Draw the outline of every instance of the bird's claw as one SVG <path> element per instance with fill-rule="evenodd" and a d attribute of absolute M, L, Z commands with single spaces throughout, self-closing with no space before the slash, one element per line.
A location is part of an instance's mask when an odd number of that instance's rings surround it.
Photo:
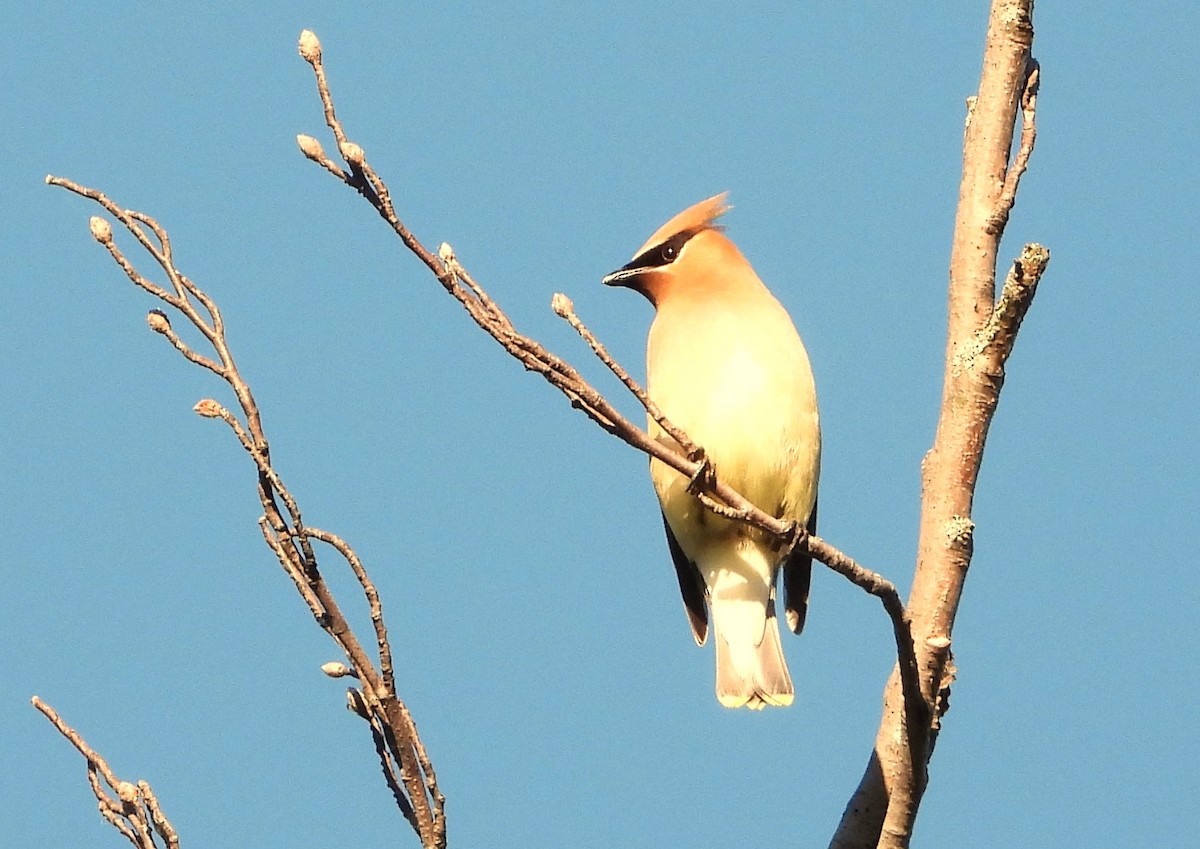
<path fill-rule="evenodd" d="M 687 488 L 687 492 L 692 495 L 711 491 L 715 485 L 716 481 L 715 469 L 709 458 L 705 456 L 702 449 L 697 449 L 698 458 L 688 457 L 695 462 L 699 462 L 700 466 L 690 479 Z"/>
<path fill-rule="evenodd" d="M 800 523 L 794 522 L 790 522 L 787 529 L 779 540 L 778 545 L 782 548 L 789 554 L 805 543 L 809 536 L 809 532 L 806 526 Z"/>

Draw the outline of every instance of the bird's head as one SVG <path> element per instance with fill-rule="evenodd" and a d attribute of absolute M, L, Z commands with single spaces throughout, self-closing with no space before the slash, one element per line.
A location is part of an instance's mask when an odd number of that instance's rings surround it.
<path fill-rule="evenodd" d="M 727 193 L 721 193 L 698 203 L 677 214 L 655 232 L 635 254 L 632 261 L 601 279 L 605 285 L 626 287 L 641 293 L 658 308 L 666 298 L 686 292 L 694 296 L 711 286 L 723 286 L 741 276 L 738 272 L 749 269 L 748 263 L 729 239 L 724 236 L 716 220 L 728 210 Z"/>

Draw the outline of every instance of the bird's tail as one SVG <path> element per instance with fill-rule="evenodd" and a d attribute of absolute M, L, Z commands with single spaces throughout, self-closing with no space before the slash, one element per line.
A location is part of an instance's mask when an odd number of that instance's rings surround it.
<path fill-rule="evenodd" d="M 760 639 L 735 623 L 745 612 L 728 608 L 747 603 L 735 601 L 722 604 L 714 597 L 712 606 L 716 664 L 716 695 L 721 705 L 731 708 L 746 707 L 758 711 L 767 705 L 786 706 L 793 702 L 794 690 L 780 641 L 780 632 L 774 608 L 774 599 L 769 599 Z M 763 616 L 761 603 L 758 607 L 758 615 Z M 723 621 L 732 627 L 722 628 Z"/>

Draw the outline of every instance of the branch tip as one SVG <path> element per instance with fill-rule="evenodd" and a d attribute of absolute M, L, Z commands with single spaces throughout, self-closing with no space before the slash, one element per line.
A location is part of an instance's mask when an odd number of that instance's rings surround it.
<path fill-rule="evenodd" d="M 361 146 L 353 142 L 347 141 L 339 142 L 339 151 L 344 160 L 353 167 L 360 168 L 363 166 L 365 159 L 365 152 Z"/>
<path fill-rule="evenodd" d="M 299 134 L 295 137 L 302 154 L 311 160 L 318 162 L 322 162 L 327 158 L 320 142 L 315 138 L 306 134 Z"/>
<path fill-rule="evenodd" d="M 1031 56 L 1028 61 L 1027 70 L 1027 75 L 1024 90 L 1022 94 L 1022 106 L 1023 110 L 1028 110 L 1034 106 L 1040 86 L 1040 64 L 1036 59 Z"/>
<path fill-rule="evenodd" d="M 202 417 L 211 418 L 220 418 L 224 416 L 226 412 L 222 406 L 214 400 L 210 399 L 203 399 L 193 407 L 193 411 Z"/>
<path fill-rule="evenodd" d="M 555 293 L 552 298 L 551 305 L 552 310 L 560 317 L 565 318 L 574 313 L 573 301 L 563 293 Z"/>
<path fill-rule="evenodd" d="M 161 310 L 154 309 L 148 312 L 146 318 L 148 326 L 155 332 L 164 335 L 170 332 L 171 328 L 170 322 L 168 316 Z"/>
<path fill-rule="evenodd" d="M 369 721 L 370 717 L 370 711 L 362 695 L 358 690 L 352 688 L 347 690 L 347 709 L 354 713 L 360 717 Z"/>
<path fill-rule="evenodd" d="M 1023 275 L 1040 277 L 1051 258 L 1051 253 L 1048 248 L 1038 243 L 1029 243 L 1024 246 L 1020 260 L 1023 266 Z"/>
<path fill-rule="evenodd" d="M 315 33 L 308 29 L 304 29 L 299 36 L 298 49 L 299 53 L 305 60 L 311 64 L 315 64 L 321 62 L 322 52 L 321 44 Z"/>
<path fill-rule="evenodd" d="M 332 661 L 324 664 L 320 667 L 321 671 L 329 677 L 334 678 L 353 676 L 354 674 L 352 669 L 342 662 Z"/>

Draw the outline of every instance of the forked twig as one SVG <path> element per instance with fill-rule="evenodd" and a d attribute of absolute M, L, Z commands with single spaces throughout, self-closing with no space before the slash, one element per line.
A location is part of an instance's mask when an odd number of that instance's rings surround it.
<path fill-rule="evenodd" d="M 236 413 L 213 399 L 204 399 L 195 406 L 196 414 L 224 422 L 253 461 L 257 472 L 258 494 L 264 513 L 259 522 L 265 540 L 319 624 L 341 648 L 360 687 L 359 698 L 377 744 L 380 739 L 389 765 L 385 770 L 401 810 L 427 848 L 446 846 L 444 799 L 411 715 L 394 690 L 392 654 L 378 593 L 353 549 L 338 535 L 305 524 L 298 503 L 274 467 L 259 409 L 234 360 L 226 339 L 224 323 L 216 302 L 178 269 L 167 230 L 145 213 L 123 209 L 101 192 L 53 175 L 46 181 L 92 200 L 119 222 L 154 260 L 171 285 L 164 287 L 144 277 L 116 243 L 111 222 L 99 216 L 91 218 L 90 231 L 131 281 L 190 322 L 213 349 L 212 355 L 195 351 L 176 334 L 167 311 L 152 309 L 147 316 L 148 326 L 188 360 L 215 374 L 229 386 L 238 402 Z M 373 659 L 356 637 L 320 572 L 312 540 L 329 545 L 345 560 L 362 588 L 370 613 L 379 657 Z"/>
<path fill-rule="evenodd" d="M 160 849 L 154 835 L 161 838 L 168 849 L 179 849 L 179 839 L 174 828 L 163 812 L 149 783 L 142 781 L 134 783 L 119 779 L 102 756 L 89 746 L 79 733 L 67 724 L 51 706 L 35 696 L 30 701 L 87 760 L 89 783 L 97 800 L 101 815 L 138 849 Z"/>
<path fill-rule="evenodd" d="M 1036 140 L 1036 102 L 1041 70 L 1032 56 L 1034 0 L 992 0 L 978 91 L 969 101 L 963 144 L 963 161 L 949 271 L 947 347 L 941 407 L 934 442 L 922 465 L 922 504 L 917 563 L 907 605 L 923 697 L 932 708 L 925 722 L 913 723 L 908 688 L 893 676 L 885 687 L 883 710 L 872 757 L 829 846 L 833 849 L 906 849 L 928 780 L 927 767 L 937 740 L 955 671 L 951 652 L 952 632 L 973 553 L 973 502 L 988 432 L 996 411 L 1005 368 L 1016 334 L 1050 256 L 1041 245 L 1026 245 L 997 298 L 995 288 L 1000 243 Z M 1015 157 L 1009 161 L 1020 109 L 1020 138 Z"/>

